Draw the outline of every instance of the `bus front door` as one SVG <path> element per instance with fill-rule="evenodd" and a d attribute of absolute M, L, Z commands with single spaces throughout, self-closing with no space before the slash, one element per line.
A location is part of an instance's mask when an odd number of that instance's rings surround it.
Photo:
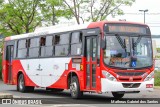
<path fill-rule="evenodd" d="M 12 84 L 12 66 L 13 52 L 13 47 L 14 49 L 13 45 L 9 45 L 5 48 L 7 48 L 6 52 L 6 56 L 7 64 L 6 62 L 7 73 L 8 75 L 7 74 L 8 81 L 7 82 L 8 84 Z"/>
<path fill-rule="evenodd" d="M 89 36 L 85 38 L 85 42 L 86 46 L 85 44 L 86 56 L 86 89 L 93 90 L 97 89 L 96 88 L 96 75 L 97 59 L 97 36 Z"/>

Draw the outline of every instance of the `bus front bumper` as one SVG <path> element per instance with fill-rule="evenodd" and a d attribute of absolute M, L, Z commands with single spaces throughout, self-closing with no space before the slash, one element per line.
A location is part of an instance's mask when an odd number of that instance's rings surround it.
<path fill-rule="evenodd" d="M 137 91 L 153 91 L 154 83 L 154 79 L 153 77 L 150 81 L 136 82 L 125 82 L 111 81 L 107 79 L 103 78 L 101 80 L 101 91 L 104 92 L 111 92 L 124 91 L 128 92 Z"/>

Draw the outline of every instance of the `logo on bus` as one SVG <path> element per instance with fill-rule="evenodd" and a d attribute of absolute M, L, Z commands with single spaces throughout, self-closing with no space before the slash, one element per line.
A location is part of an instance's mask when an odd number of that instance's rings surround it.
<path fill-rule="evenodd" d="M 133 81 L 133 77 L 130 77 L 129 80 L 131 83 Z"/>
<path fill-rule="evenodd" d="M 54 69 L 56 70 L 60 67 L 58 65 L 54 65 L 53 68 Z"/>
<path fill-rule="evenodd" d="M 136 67 L 136 61 L 133 61 L 132 63 L 132 67 Z"/>

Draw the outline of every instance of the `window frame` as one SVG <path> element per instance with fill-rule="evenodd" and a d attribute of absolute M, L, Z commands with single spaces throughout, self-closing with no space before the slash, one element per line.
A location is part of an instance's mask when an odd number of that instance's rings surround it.
<path fill-rule="evenodd" d="M 38 37 L 40 38 L 45 37 L 45 46 L 39 46 L 39 53 L 39 57 L 37 58 L 42 58 L 53 57 L 54 56 L 53 52 L 54 54 L 54 41 L 55 35 L 53 34 L 45 34 L 47 35 L 42 35 Z M 40 53 L 41 49 L 40 48 L 43 47 L 44 47 L 45 52 L 47 47 L 52 47 L 52 52 L 50 56 L 46 56 L 46 52 L 43 57 L 42 55 L 41 57 L 41 51 Z M 52 37 L 52 45 L 47 45 L 47 37 L 50 37 L 48 36 Z M 40 41 L 39 40 L 39 42 L 40 42 Z"/>
<path fill-rule="evenodd" d="M 73 31 L 71 34 L 70 40 L 71 38 L 70 43 L 70 55 L 73 56 L 81 56 L 82 54 L 83 48 L 82 50 L 83 46 L 83 34 L 82 30 L 80 31 Z M 72 45 L 76 45 L 74 44 L 81 44 L 81 53 L 79 54 L 71 54 L 72 46 Z M 78 32 L 79 32 L 79 33 L 81 37 L 81 43 L 79 38 L 79 43 L 72 43 L 72 34 L 77 32 Z"/>
<path fill-rule="evenodd" d="M 70 42 L 71 44 L 71 36 L 72 32 L 70 31 L 67 32 L 57 33 L 54 34 L 54 57 L 65 57 L 70 56 L 70 52 L 71 48 L 69 47 L 71 47 Z M 69 39 L 68 37 L 69 41 L 68 44 L 55 44 L 56 36 L 57 35 L 61 36 L 62 35 L 64 34 L 69 34 Z M 68 45 L 68 53 L 65 55 L 56 55 L 56 48 L 55 50 L 56 46 L 65 46 L 63 45 Z M 61 37 L 60 36 L 60 38 L 61 38 Z M 59 42 L 60 42 L 60 41 L 59 40 Z"/>
<path fill-rule="evenodd" d="M 83 47 L 84 49 L 83 45 L 84 45 L 83 43 L 84 39 L 83 41 L 84 37 L 84 30 L 85 30 L 87 29 L 82 29 L 80 30 L 75 30 L 63 32 L 51 33 L 43 35 L 41 35 L 30 37 L 18 39 L 16 41 L 17 46 L 16 47 L 16 59 L 31 59 L 46 58 L 50 58 L 67 57 L 82 56 L 83 54 Z M 38 38 L 39 38 L 39 49 L 40 47 L 40 39 L 41 37 L 45 37 L 47 38 L 48 36 L 52 36 L 52 42 L 53 40 L 52 48 L 53 46 L 52 55 L 50 56 L 42 56 L 38 55 L 38 57 L 30 57 L 29 54 L 29 48 L 33 48 L 29 46 L 27 48 L 27 57 L 23 58 L 19 58 L 17 57 L 18 47 L 17 49 L 18 45 L 18 41 L 21 40 L 25 40 L 23 39 L 28 40 L 30 40 L 30 44 L 31 43 L 31 39 Z M 68 54 L 66 55 L 61 55 L 63 56 L 57 55 L 56 57 L 55 52 L 56 52 L 55 49 L 55 45 L 56 47 L 55 42 L 54 44 L 55 40 L 55 35 L 61 35 L 64 34 L 69 34 L 69 44 L 58 44 L 57 46 L 60 45 L 58 46 L 63 45 L 67 45 L 69 46 L 68 50 Z M 81 54 L 77 55 L 71 55 L 71 43 L 72 45 L 71 40 L 72 33 L 73 33 L 75 32 L 80 32 L 82 37 L 81 46 L 82 50 L 81 48 Z M 46 42 L 47 44 L 47 40 L 46 38 Z M 40 51 L 40 50 L 41 49 L 37 50 Z M 40 52 L 37 53 L 40 54 Z M 47 47 L 49 46 L 44 46 Z M 74 42 L 73 44 L 75 44 Z"/>
<path fill-rule="evenodd" d="M 17 48 L 16 54 L 16 58 L 21 59 L 27 58 L 28 52 L 28 47 L 26 45 L 28 39 L 27 38 L 23 38 L 23 39 L 20 39 L 16 41 L 17 43 L 16 49 Z M 18 57 L 18 54 L 19 50 L 23 50 L 26 49 L 26 52 L 25 57 Z M 25 40 L 26 44 L 25 42 L 25 48 L 19 48 L 19 41 L 22 41 Z"/>

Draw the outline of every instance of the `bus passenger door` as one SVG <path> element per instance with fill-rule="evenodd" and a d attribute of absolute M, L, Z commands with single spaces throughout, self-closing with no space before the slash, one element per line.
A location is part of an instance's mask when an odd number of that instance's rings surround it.
<path fill-rule="evenodd" d="M 85 47 L 86 53 L 85 51 L 86 55 L 86 89 L 95 90 L 96 90 L 96 84 L 97 86 L 96 81 L 96 75 L 97 59 L 97 49 L 98 51 L 97 46 L 97 38 L 99 37 L 95 36 L 89 36 L 85 38 Z"/>
<path fill-rule="evenodd" d="M 7 83 L 11 84 L 12 82 L 12 66 L 13 52 L 14 48 L 13 45 L 9 45 L 5 48 L 7 48 L 6 53 L 6 59 L 7 61 L 6 66 L 8 75 L 7 76 L 8 80 Z"/>

